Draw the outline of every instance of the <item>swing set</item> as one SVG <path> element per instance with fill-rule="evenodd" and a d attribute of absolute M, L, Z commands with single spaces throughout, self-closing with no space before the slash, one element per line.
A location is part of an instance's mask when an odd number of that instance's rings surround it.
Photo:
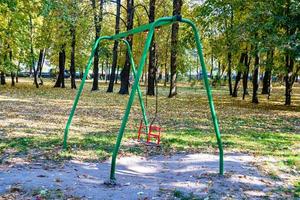
<path fill-rule="evenodd" d="M 187 24 L 191 27 L 193 32 L 199 57 L 203 75 L 204 83 L 206 90 L 211 114 L 219 151 L 219 174 L 223 176 L 224 172 L 223 149 L 220 131 L 211 93 L 207 72 L 204 60 L 200 38 L 198 31 L 195 25 L 191 20 L 183 18 L 179 15 L 160 18 L 152 23 L 135 28 L 126 32 L 120 33 L 116 35 L 99 37 L 95 42 L 93 46 L 92 51 L 87 64 L 86 69 L 72 107 L 64 132 L 63 149 L 67 149 L 67 141 L 70 127 L 78 102 L 83 90 L 88 73 L 90 69 L 95 52 L 101 40 L 119 40 L 125 43 L 129 55 L 134 81 L 123 119 L 121 124 L 112 156 L 110 176 L 110 184 L 116 184 L 115 172 L 116 166 L 116 161 L 125 129 L 129 116 L 131 108 L 135 98 L 136 92 L 138 93 L 139 101 L 141 107 L 143 118 L 141 121 L 138 133 L 138 141 L 142 133 L 147 135 L 147 142 L 150 142 L 152 138 L 156 139 L 158 145 L 160 141 L 161 126 L 153 124 L 157 117 L 157 95 L 156 98 L 156 110 L 154 119 L 149 123 L 146 114 L 145 106 L 143 101 L 139 83 L 143 70 L 145 64 L 148 51 L 151 45 L 151 42 L 155 29 L 159 27 L 170 25 L 176 22 L 179 22 Z M 128 36 L 148 31 L 148 33 L 142 55 L 140 61 L 139 66 L 136 71 L 132 53 L 130 46 L 127 40 L 123 39 Z M 157 92 L 157 82 L 155 82 L 156 86 L 156 94 Z"/>

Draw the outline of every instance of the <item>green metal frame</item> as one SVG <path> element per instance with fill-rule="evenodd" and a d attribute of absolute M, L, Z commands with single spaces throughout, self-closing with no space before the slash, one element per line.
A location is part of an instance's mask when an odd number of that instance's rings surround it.
<path fill-rule="evenodd" d="M 219 172 L 222 176 L 224 172 L 223 147 L 217 118 L 215 110 L 211 91 L 206 68 L 203 55 L 202 46 L 199 34 L 197 29 L 195 25 L 191 20 L 183 18 L 180 16 L 173 16 L 171 17 L 165 17 L 157 19 L 154 23 L 141 26 L 126 32 L 111 36 L 104 36 L 99 38 L 95 43 L 93 47 L 92 52 L 90 57 L 80 86 L 76 97 L 65 129 L 64 140 L 64 149 L 67 145 L 67 139 L 70 125 L 80 96 L 89 70 L 91 66 L 93 56 L 98 45 L 100 41 L 105 40 L 118 40 L 137 33 L 148 31 L 148 34 L 137 72 L 133 71 L 135 79 L 130 95 L 125 113 L 119 131 L 117 138 L 115 147 L 113 151 L 111 164 L 110 181 L 111 183 L 115 183 L 115 172 L 117 155 L 119 151 L 121 142 L 124 132 L 129 116 L 131 108 L 135 98 L 136 90 L 140 98 L 140 102 L 143 109 L 143 103 L 139 87 L 139 83 L 146 60 L 148 51 L 150 47 L 152 38 L 156 27 L 169 25 L 175 22 L 181 22 L 187 24 L 192 28 L 197 48 L 203 75 L 204 83 L 206 90 L 214 128 L 217 140 L 219 152 Z M 131 50 L 128 42 L 125 42 L 126 46 L 127 46 L 130 53 L 131 61 L 132 66 L 134 66 Z M 144 110 L 143 113 L 145 124 L 148 124 Z M 136 69 L 133 67 L 134 71 Z"/>

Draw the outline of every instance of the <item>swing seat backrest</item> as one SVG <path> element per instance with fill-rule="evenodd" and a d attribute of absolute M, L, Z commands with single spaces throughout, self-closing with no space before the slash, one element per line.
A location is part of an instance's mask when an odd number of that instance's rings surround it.
<path fill-rule="evenodd" d="M 150 130 L 160 132 L 161 131 L 161 127 L 155 125 L 151 125 L 150 128 Z"/>
<path fill-rule="evenodd" d="M 148 135 L 147 142 L 150 142 L 151 138 L 155 138 L 157 140 L 157 144 L 161 143 L 160 142 L 161 128 L 162 127 L 155 125 L 150 125 L 149 131 Z"/>

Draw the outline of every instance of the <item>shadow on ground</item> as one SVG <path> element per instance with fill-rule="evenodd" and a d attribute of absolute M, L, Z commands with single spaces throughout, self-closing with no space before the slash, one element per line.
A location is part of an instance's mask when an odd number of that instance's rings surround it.
<path fill-rule="evenodd" d="M 66 196 L 75 196 L 81 199 L 146 199 L 172 199 L 176 196 L 183 197 L 205 198 L 218 199 L 227 197 L 237 199 L 249 199 L 280 198 L 287 199 L 286 194 L 278 192 L 278 188 L 282 187 L 284 183 L 279 180 L 274 180 L 259 173 L 258 169 L 250 165 L 254 157 L 243 154 L 225 155 L 225 176 L 218 175 L 218 168 L 219 164 L 217 155 L 205 154 L 177 154 L 171 157 L 157 156 L 147 158 L 141 157 L 126 157 L 120 158 L 117 162 L 117 167 L 116 176 L 118 184 L 116 187 L 109 187 L 102 184 L 109 179 L 110 165 L 109 161 L 101 163 L 93 163 L 74 161 L 68 161 L 63 164 L 47 163 L 39 163 L 17 164 L 10 166 L 1 165 L 0 188 L 0 194 L 4 195 L 9 193 L 12 188 L 18 187 L 21 197 L 35 196 L 39 193 L 35 191 L 59 191 Z"/>

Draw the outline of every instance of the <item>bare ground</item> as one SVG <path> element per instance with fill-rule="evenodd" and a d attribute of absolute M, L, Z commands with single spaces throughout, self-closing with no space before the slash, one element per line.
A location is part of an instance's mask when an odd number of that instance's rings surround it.
<path fill-rule="evenodd" d="M 114 187 L 109 187 L 103 184 L 109 177 L 110 165 L 109 161 L 98 163 L 93 163 L 71 160 L 64 163 L 56 164 L 53 162 L 43 162 L 27 163 L 20 160 L 12 163 L 1 166 L 0 177 L 0 199 L 44 199 L 75 199 L 184 199 L 182 198 L 208 199 L 293 199 L 279 189 L 285 184 L 283 179 L 275 180 L 261 173 L 253 164 L 254 160 L 258 164 L 259 159 L 243 154 L 231 154 L 225 156 L 225 176 L 218 175 L 218 155 L 204 154 L 177 154 L 169 157 L 163 156 L 156 156 L 147 158 L 134 156 L 120 158 L 117 162 L 117 169 L 116 176 L 118 185 Z"/>

